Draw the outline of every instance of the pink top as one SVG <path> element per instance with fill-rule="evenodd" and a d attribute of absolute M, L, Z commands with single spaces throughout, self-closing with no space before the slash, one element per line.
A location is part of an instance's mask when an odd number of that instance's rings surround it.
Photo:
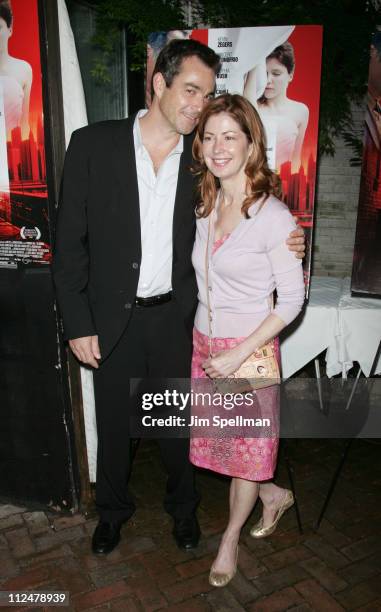
<path fill-rule="evenodd" d="M 209 276 L 212 336 L 222 338 L 249 336 L 269 314 L 271 302 L 269 296 L 277 288 L 277 300 L 274 311 L 287 325 L 297 316 L 302 307 L 305 293 L 301 260 L 296 258 L 294 253 L 290 252 L 285 242 L 291 232 L 296 226 L 292 216 L 286 205 L 271 195 L 257 215 L 254 215 L 260 203 L 254 203 L 249 210 L 250 219 L 243 219 L 217 250 L 212 248 L 214 241 L 214 228 L 211 229 L 209 256 Z M 199 301 L 195 321 L 196 328 L 203 334 L 208 334 L 208 315 L 205 282 L 205 252 L 207 241 L 209 218 L 197 219 L 196 238 L 192 256 L 192 260 L 196 273 L 199 295 Z"/>
<path fill-rule="evenodd" d="M 212 254 L 213 255 L 224 242 L 229 238 L 230 234 L 231 233 L 227 233 L 219 239 L 214 241 L 213 245 Z"/>

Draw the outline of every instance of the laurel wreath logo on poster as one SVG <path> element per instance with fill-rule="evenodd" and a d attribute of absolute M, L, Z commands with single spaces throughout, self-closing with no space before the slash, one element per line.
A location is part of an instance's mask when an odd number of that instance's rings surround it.
<path fill-rule="evenodd" d="M 36 226 L 32 228 L 26 228 L 24 225 L 20 230 L 20 235 L 22 239 L 27 240 L 39 240 L 41 237 L 41 233 L 40 229 Z"/>

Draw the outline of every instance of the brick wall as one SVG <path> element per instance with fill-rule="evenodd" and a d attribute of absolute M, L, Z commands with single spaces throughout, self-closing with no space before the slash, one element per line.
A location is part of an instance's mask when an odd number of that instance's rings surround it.
<path fill-rule="evenodd" d="M 347 147 L 341 139 L 336 139 L 335 157 L 321 156 L 318 168 L 317 193 L 315 208 L 315 224 L 312 259 L 312 273 L 316 275 L 342 277 L 351 275 L 353 250 L 355 235 L 360 179 L 360 167 L 351 167 L 349 159 L 354 156 L 352 150 Z M 355 108 L 353 113 L 355 129 L 362 135 L 364 116 L 364 108 Z"/>

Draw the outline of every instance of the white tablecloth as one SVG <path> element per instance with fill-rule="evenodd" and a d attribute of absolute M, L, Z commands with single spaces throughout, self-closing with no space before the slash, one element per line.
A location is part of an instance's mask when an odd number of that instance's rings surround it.
<path fill-rule="evenodd" d="M 283 377 L 288 378 L 326 349 L 326 370 L 329 377 L 341 373 L 345 374 L 352 366 L 354 361 L 358 362 L 365 375 L 369 376 L 381 339 L 381 300 L 368 298 L 350 297 L 350 278 L 340 279 L 329 277 L 312 277 L 309 302 L 302 316 L 286 329 L 281 339 L 281 353 Z M 374 374 L 381 374 L 381 357 L 379 357 Z"/>

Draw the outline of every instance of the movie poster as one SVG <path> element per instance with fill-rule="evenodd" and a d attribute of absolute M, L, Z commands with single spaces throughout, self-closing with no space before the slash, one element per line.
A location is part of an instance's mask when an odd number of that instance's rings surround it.
<path fill-rule="evenodd" d="M 146 104 L 150 104 L 150 88 L 152 73 L 158 53 L 167 42 L 174 38 L 192 38 L 208 45 L 221 56 L 222 67 L 216 81 L 216 95 L 227 92 L 243 94 L 258 110 L 266 131 L 268 160 L 270 167 L 280 175 L 283 189 L 283 200 L 303 227 L 307 238 L 307 250 L 304 266 L 307 289 L 309 280 L 316 177 L 322 41 L 322 26 L 272 26 L 268 27 L 258 27 L 199 30 L 181 30 L 151 33 L 148 40 Z"/>
<path fill-rule="evenodd" d="M 381 28 L 379 27 L 372 37 L 370 52 L 369 74 L 365 116 L 363 156 L 357 221 L 352 276 L 351 290 L 353 291 L 381 296 L 381 137 Z"/>
<path fill-rule="evenodd" d="M 46 264 L 50 262 L 50 255 L 45 151 L 39 28 L 37 0 L 0 0 L 0 267 L 16 267 L 19 262 L 26 264 Z"/>

